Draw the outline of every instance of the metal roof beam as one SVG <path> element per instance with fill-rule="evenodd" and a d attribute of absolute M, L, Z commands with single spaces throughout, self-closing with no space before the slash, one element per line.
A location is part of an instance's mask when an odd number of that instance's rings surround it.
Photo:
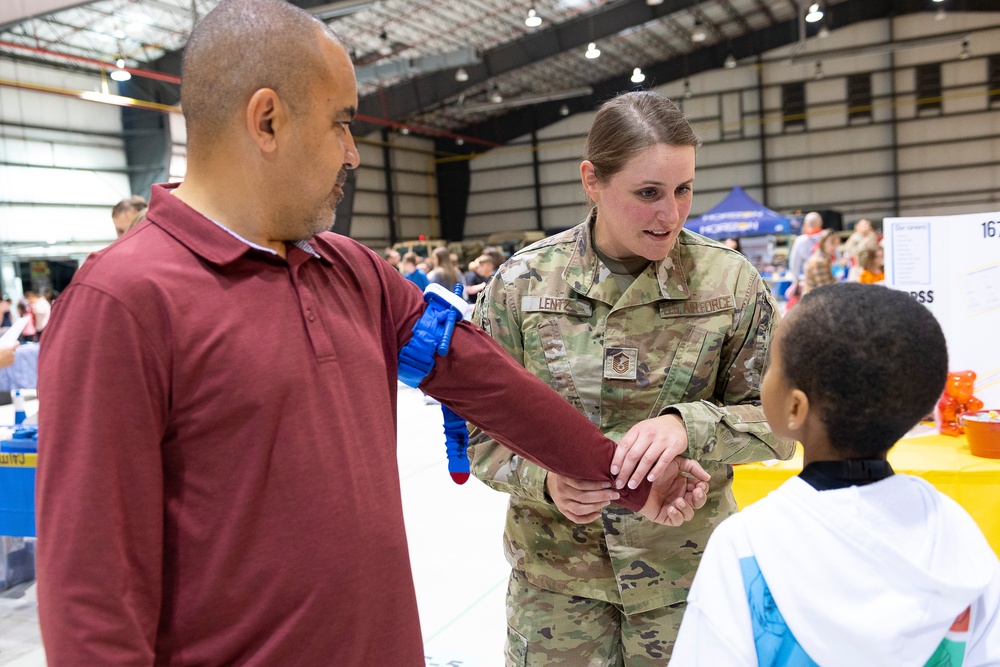
<path fill-rule="evenodd" d="M 355 72 L 358 83 L 378 80 L 392 76 L 401 76 L 416 75 L 448 69 L 454 70 L 460 67 L 468 67 L 479 63 L 480 59 L 473 47 L 467 47 L 460 50 L 443 53 L 438 53 L 417 58 L 392 60 L 369 65 L 356 67 Z"/>
<path fill-rule="evenodd" d="M 749 24 L 744 16 L 735 9 L 729 0 L 719 0 L 719 3 L 732 20 L 736 21 L 742 31 L 747 32 L 753 29 Z"/>
<path fill-rule="evenodd" d="M 776 20 L 775 16 L 769 7 L 764 0 L 754 0 L 759 9 L 767 18 L 769 24 L 773 24 Z"/>
<path fill-rule="evenodd" d="M 698 73 L 723 67 L 723 61 L 730 50 L 739 61 L 798 41 L 798 17 L 792 18 L 731 39 L 728 43 L 710 45 L 644 68 L 648 81 L 657 86 Z M 565 102 L 550 102 L 511 112 L 492 118 L 487 121 L 454 130 L 457 134 L 475 137 L 498 144 L 504 144 L 563 119 L 559 111 L 561 104 L 567 104 L 572 112 L 591 111 L 602 102 L 620 93 L 637 88 L 629 79 L 629 72 L 593 84 L 594 94 Z M 921 12 L 930 14 L 926 0 L 848 0 L 828 7 L 831 17 L 830 29 L 834 30 L 856 23 Z M 996 11 L 995 0 L 956 0 L 948 11 Z"/>
<path fill-rule="evenodd" d="M 15 25 L 29 19 L 41 17 L 66 9 L 86 4 L 91 0 L 8 0 L 0 4 L 0 32 L 6 31 Z"/>
<path fill-rule="evenodd" d="M 658 6 L 649 6 L 645 0 L 628 0 L 608 4 L 596 10 L 580 14 L 564 22 L 533 32 L 484 52 L 481 65 L 466 68 L 470 80 L 463 82 L 457 82 L 452 71 L 443 71 L 414 78 L 389 87 L 375 94 L 362 97 L 359 104 L 359 114 L 382 118 L 399 119 L 420 112 L 467 89 L 499 75 L 521 68 L 618 33 L 628 28 L 661 18 L 698 4 L 697 0 L 669 0 Z M 358 133 L 363 135 L 375 127 L 359 122 Z"/>

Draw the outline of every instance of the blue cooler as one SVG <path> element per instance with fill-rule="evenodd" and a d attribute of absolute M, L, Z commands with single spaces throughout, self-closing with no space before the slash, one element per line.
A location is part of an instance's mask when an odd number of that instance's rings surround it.
<path fill-rule="evenodd" d="M 0 442 L 0 536 L 31 537 L 36 536 L 35 513 L 35 477 L 37 462 L 37 426 L 18 428 L 10 439 Z"/>

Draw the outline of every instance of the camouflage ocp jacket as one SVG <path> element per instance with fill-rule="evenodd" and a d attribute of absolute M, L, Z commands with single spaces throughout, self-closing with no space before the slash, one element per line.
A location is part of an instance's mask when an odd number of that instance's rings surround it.
<path fill-rule="evenodd" d="M 472 473 L 493 488 L 511 495 L 504 536 L 505 553 L 511 566 L 540 588 L 616 603 L 632 614 L 683 601 L 712 528 L 737 509 L 731 491 L 732 463 L 791 457 L 795 443 L 775 440 L 759 406 L 759 389 L 778 312 L 768 288 L 754 267 L 741 254 L 685 230 L 666 259 L 650 265 L 623 293 L 594 251 L 589 221 L 534 244 L 513 255 L 494 276 L 477 303 L 474 320 L 526 368 L 563 395 L 610 438 L 617 441 L 637 422 L 675 410 L 683 417 L 690 441 L 688 455 L 699 460 L 712 477 L 708 501 L 692 521 L 676 528 L 659 525 L 614 504 L 602 511 L 602 519 L 581 527 L 565 518 L 544 491 L 547 471 L 517 456 L 480 432 L 472 432 Z"/>

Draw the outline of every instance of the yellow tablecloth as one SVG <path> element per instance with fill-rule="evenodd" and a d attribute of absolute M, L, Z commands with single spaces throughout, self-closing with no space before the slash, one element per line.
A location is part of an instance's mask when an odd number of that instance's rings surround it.
<path fill-rule="evenodd" d="M 963 506 L 979 525 L 996 553 L 1000 554 L 1000 459 L 990 459 L 973 456 L 964 437 L 930 435 L 901 440 L 890 452 L 888 459 L 895 471 L 922 477 Z M 739 506 L 743 507 L 758 500 L 802 470 L 802 451 L 800 445 L 793 459 L 770 465 L 755 463 L 734 466 L 735 472 L 733 491 Z"/>

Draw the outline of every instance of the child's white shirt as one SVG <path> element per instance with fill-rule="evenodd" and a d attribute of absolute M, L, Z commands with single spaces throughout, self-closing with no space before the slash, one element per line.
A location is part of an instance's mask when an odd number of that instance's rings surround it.
<path fill-rule="evenodd" d="M 819 492 L 796 476 L 763 499 L 723 522 L 711 536 L 688 598 L 688 606 L 670 663 L 671 667 L 758 666 L 758 643 L 768 666 L 817 664 L 823 667 L 924 667 L 947 638 L 964 656 L 964 667 L 1000 666 L 1000 563 L 979 529 L 964 509 L 920 478 L 898 474 L 868 485 Z M 808 658 L 775 658 L 766 646 L 788 631 Z M 765 594 L 761 603 L 760 587 L 747 589 L 747 572 L 759 572 Z M 970 612 L 967 632 L 956 621 L 967 608 Z M 773 610 L 775 606 L 787 628 L 773 627 Z"/>

